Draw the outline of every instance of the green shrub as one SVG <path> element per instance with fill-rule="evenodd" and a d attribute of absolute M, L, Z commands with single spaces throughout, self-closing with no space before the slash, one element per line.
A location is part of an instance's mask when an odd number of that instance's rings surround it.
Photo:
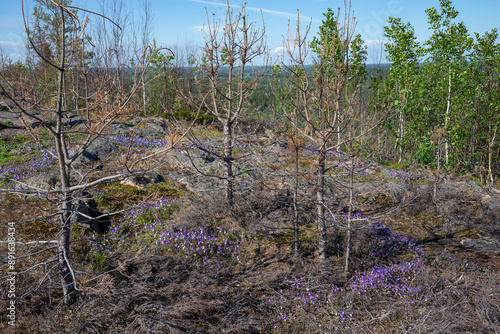
<path fill-rule="evenodd" d="M 5 127 L 13 126 L 14 124 L 10 121 L 6 121 L 4 122 L 0 122 L 0 128 Z"/>
<path fill-rule="evenodd" d="M 23 162 L 30 159 L 31 155 L 18 152 L 28 140 L 26 136 L 22 135 L 18 135 L 11 138 L 0 138 L 0 166 L 13 164 Z M 15 150 L 15 153 L 11 152 Z"/>
<path fill-rule="evenodd" d="M 192 112 L 188 110 L 180 110 L 178 111 L 173 112 L 175 113 L 167 114 L 163 114 L 162 117 L 163 117 L 170 120 L 182 120 L 190 122 L 195 121 L 196 124 L 210 124 L 216 121 L 217 119 L 216 117 L 211 115 L 205 114 L 197 114 Z"/>
<path fill-rule="evenodd" d="M 422 137 L 420 145 L 418 150 L 412 155 L 413 161 L 414 161 L 423 166 L 429 166 L 435 163 L 435 149 L 430 140 L 427 136 L 423 136 L 425 137 Z"/>
<path fill-rule="evenodd" d="M 99 207 L 112 212 L 121 210 L 124 206 L 134 204 L 141 201 L 147 195 L 147 191 L 130 185 L 127 185 L 116 182 L 116 183 L 105 184 L 99 185 L 93 195 L 94 198 L 97 202 Z"/>

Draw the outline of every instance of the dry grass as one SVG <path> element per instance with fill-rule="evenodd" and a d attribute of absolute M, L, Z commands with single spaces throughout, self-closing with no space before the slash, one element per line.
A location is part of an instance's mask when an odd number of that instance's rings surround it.
<path fill-rule="evenodd" d="M 399 183 L 392 184 L 393 189 L 384 189 L 378 197 L 355 198 L 356 205 L 366 213 L 381 216 L 380 221 L 394 232 L 412 236 L 427 254 L 422 256 L 405 248 L 378 258 L 371 255 L 383 248 L 385 242 L 375 238 L 367 228 L 360 228 L 353 233 L 352 273 L 342 273 L 345 244 L 345 229 L 332 225 L 328 230 L 329 258 L 321 263 L 316 259 L 317 233 L 314 217 L 314 200 L 305 193 L 301 194 L 299 208 L 301 259 L 293 259 L 292 240 L 293 196 L 291 191 L 275 180 L 266 180 L 245 195 L 237 194 L 234 207 L 230 208 L 222 194 L 212 193 L 206 196 L 189 194 L 174 183 L 162 183 L 143 190 L 118 184 L 101 186 L 102 193 L 96 195 L 101 209 L 116 210 L 142 201 L 146 198 L 181 197 L 185 200 L 164 225 L 173 230 L 195 231 L 201 227 L 209 232 L 218 228 L 234 230 L 243 250 L 238 260 L 221 267 L 210 261 L 204 266 L 186 265 L 177 254 L 143 240 L 137 241 L 133 231 L 129 231 L 123 244 L 102 258 L 97 267 L 88 243 L 89 233 L 81 228 L 73 230 L 72 259 L 82 295 L 77 304 L 67 307 L 63 305 L 57 270 L 38 267 L 21 276 L 18 282 L 19 293 L 33 292 L 17 302 L 18 325 L 14 330 L 7 326 L 5 312 L 0 307 L 0 332 L 15 333 L 329 333 L 455 333 L 459 332 L 492 333 L 500 331 L 500 262 L 496 253 L 468 250 L 460 244 L 461 238 L 480 234 L 495 235 L 498 230 L 497 217 L 491 209 L 481 204 L 481 198 L 466 192 L 442 192 L 434 199 L 432 186 L 402 187 L 407 193 L 397 193 Z M 352 290 L 358 276 L 377 267 L 388 268 L 392 265 L 408 263 L 418 259 L 422 267 L 410 273 L 405 283 L 416 292 L 397 296 L 385 285 L 362 294 Z M 42 210 L 42 203 L 8 197 L 9 203 L 0 209 L 11 208 L 9 220 L 20 219 L 27 208 L 37 206 Z M 53 232 L 44 223 L 18 230 L 28 238 L 33 238 L 33 233 L 41 233 L 45 237 L 53 237 Z M 329 198 L 328 206 L 337 214 L 342 214 L 345 205 L 339 191 L 339 201 Z M 53 251 L 30 258 L 33 263 L 55 256 Z M 47 274 L 54 276 L 38 289 L 39 279 Z M 460 224 L 455 219 L 457 214 L 462 216 Z"/>

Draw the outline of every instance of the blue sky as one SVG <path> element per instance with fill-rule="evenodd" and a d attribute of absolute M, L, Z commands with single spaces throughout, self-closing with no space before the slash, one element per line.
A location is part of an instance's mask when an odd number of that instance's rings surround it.
<path fill-rule="evenodd" d="M 154 17 L 153 33 L 158 45 L 170 47 L 177 45 L 182 49 L 185 44 L 200 45 L 203 39 L 200 29 L 207 22 L 205 8 L 210 14 L 214 13 L 222 19 L 225 12 L 225 0 L 149 0 Z M 383 38 L 383 26 L 389 16 L 401 17 L 404 22 L 411 22 L 419 39 L 424 41 L 430 35 L 425 10 L 430 7 L 439 8 L 439 0 L 352 0 L 352 8 L 357 21 L 357 32 L 361 34 L 369 48 L 368 64 L 378 62 Z M 267 44 L 272 53 L 280 48 L 290 20 L 295 24 L 297 9 L 299 9 L 304 23 L 312 22 L 310 38 L 316 33 L 327 8 L 335 9 L 344 5 L 342 0 L 247 0 L 247 13 L 252 21 L 261 22 L 260 9 L 262 9 L 266 26 Z M 453 4 L 460 13 L 457 20 L 464 21 L 470 33 L 477 32 L 481 34 L 496 27 L 500 28 L 500 20 L 497 15 L 500 11 L 500 0 L 454 0 Z M 16 59 L 23 53 L 23 29 L 20 0 L 0 0 L 0 45 L 5 53 Z M 101 1 L 109 3 L 114 0 L 74 0 L 73 5 L 99 11 Z M 135 15 L 141 12 L 138 0 L 122 0 L 125 8 Z M 25 9 L 32 12 L 33 1 L 25 1 Z M 240 0 L 232 0 L 231 5 L 238 7 L 246 1 Z"/>

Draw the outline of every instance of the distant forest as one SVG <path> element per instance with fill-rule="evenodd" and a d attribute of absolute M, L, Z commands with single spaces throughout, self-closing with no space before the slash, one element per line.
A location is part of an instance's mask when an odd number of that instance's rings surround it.
<path fill-rule="evenodd" d="M 224 44 L 212 44 L 211 48 L 191 48 L 171 50 L 158 45 L 152 35 L 150 22 L 142 22 L 143 38 L 113 40 L 113 23 L 123 19 L 116 13 L 108 13 L 111 21 L 95 21 L 93 28 L 86 31 L 87 37 L 78 37 L 66 47 L 66 55 L 81 55 L 68 58 L 63 86 L 63 109 L 70 110 L 94 103 L 101 90 L 96 84 L 106 83 L 109 94 L 124 98 L 120 90 L 129 89 L 140 80 L 135 94 L 129 98 L 130 109 L 139 115 L 147 116 L 184 115 L 200 112 L 208 119 L 217 119 L 214 109 L 215 100 L 221 97 L 208 94 L 209 87 L 223 86 L 239 95 L 244 113 L 239 114 L 238 119 L 248 117 L 272 122 L 287 119 L 278 130 L 286 132 L 292 124 L 303 127 L 302 134 L 311 139 L 316 137 L 315 131 L 337 129 L 326 138 L 328 145 L 359 150 L 361 154 L 374 156 L 378 159 L 418 164 L 439 170 L 443 168 L 458 173 L 473 173 L 491 183 L 500 172 L 500 146 L 497 134 L 500 124 L 499 70 L 500 66 L 500 48 L 497 29 L 481 34 L 469 32 L 450 1 L 441 0 L 439 8 L 429 8 L 426 12 L 431 33 L 429 39 L 421 43 L 416 38 L 412 24 L 390 17 L 384 29 L 385 50 L 389 64 L 366 64 L 367 52 L 361 36 L 348 33 L 340 24 L 338 14 L 329 9 L 318 33 L 305 40 L 298 40 L 299 33 L 304 36 L 305 31 L 290 32 L 282 62 L 252 67 L 253 60 L 264 55 L 265 45 L 260 45 L 257 53 L 242 60 L 241 45 L 230 50 Z M 13 84 L 4 88 L 19 100 L 35 100 L 39 104 L 53 105 L 56 86 L 57 69 L 46 62 L 60 62 L 60 48 L 57 42 L 58 14 L 47 11 L 41 6 L 40 29 L 34 32 L 30 47 L 24 61 L 13 62 L 3 55 L 1 73 L 3 80 Z M 76 22 L 66 22 L 66 31 L 83 32 Z M 292 121 L 293 109 L 299 113 L 297 122 Z M 246 52 L 253 52 L 258 45 L 248 45 Z M 142 52 L 130 52 L 143 46 L 147 46 Z M 117 78 L 103 81 L 104 76 Z M 302 55 L 293 54 L 300 48 Z M 228 71 L 233 74 L 228 83 Z"/>

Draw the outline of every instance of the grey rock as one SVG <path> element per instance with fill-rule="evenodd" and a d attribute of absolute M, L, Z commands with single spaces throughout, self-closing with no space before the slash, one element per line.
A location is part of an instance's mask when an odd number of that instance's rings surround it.
<path fill-rule="evenodd" d="M 257 169 L 252 169 L 254 170 L 242 171 L 237 171 L 244 177 L 246 177 L 254 181 L 257 181 L 262 180 L 262 179 L 264 176 L 262 171 Z"/>
<path fill-rule="evenodd" d="M 17 107 L 15 103 L 10 100 L 6 100 L 8 101 L 1 101 L 0 104 L 0 111 L 3 112 L 8 112 L 12 109 L 17 109 Z M 2 118 L 2 115 L 0 115 L 0 118 Z"/>
<path fill-rule="evenodd" d="M 132 131 L 134 127 L 133 125 L 125 123 L 114 123 L 110 125 L 109 130 L 109 134 L 112 135 L 125 135 Z"/>
<path fill-rule="evenodd" d="M 135 125 L 133 126 L 137 125 L 142 122 L 144 118 L 139 116 L 136 117 L 130 121 L 130 124 Z"/>
<path fill-rule="evenodd" d="M 288 148 L 288 144 L 286 141 L 282 140 L 276 140 L 270 144 L 267 148 L 267 151 L 274 152 L 279 152 L 283 150 Z"/>
<path fill-rule="evenodd" d="M 148 118 L 136 117 L 131 121 L 127 123 L 113 123 L 109 128 L 109 135 L 132 135 L 138 137 L 150 137 L 163 138 L 168 132 L 169 134 L 169 129 L 165 120 L 161 118 Z"/>
<path fill-rule="evenodd" d="M 479 250 L 484 251 L 500 252 L 500 242 L 494 239 L 490 238 L 485 238 L 476 240 L 468 238 L 461 240 L 461 244 L 466 247 L 468 247 Z"/>
<path fill-rule="evenodd" d="M 0 121 L 7 121 L 7 120 L 11 121 L 15 120 L 19 118 L 19 113 L 17 113 L 9 112 L 8 109 L 2 109 L 4 110 L 0 111 Z"/>
<path fill-rule="evenodd" d="M 81 124 L 86 122 L 86 118 L 76 113 L 67 111 L 67 112 L 64 113 L 62 119 L 63 124 L 67 125 L 71 127 Z"/>
<path fill-rule="evenodd" d="M 93 154 L 97 155 L 99 159 L 102 159 L 106 155 L 113 152 L 118 149 L 118 146 L 107 141 L 103 140 L 99 140 L 94 142 L 85 150 L 91 154 Z"/>
<path fill-rule="evenodd" d="M 146 120 L 147 128 L 147 129 L 149 136 L 160 137 L 162 137 L 169 133 L 169 129 L 165 120 L 161 118 L 150 118 Z"/>
<path fill-rule="evenodd" d="M 60 181 L 59 174 L 55 172 L 51 173 L 43 174 L 41 173 L 39 174 L 31 177 L 25 180 L 25 183 L 33 187 L 46 190 L 51 190 L 49 189 L 53 188 L 57 189 L 60 188 Z"/>
<path fill-rule="evenodd" d="M 87 149 L 83 151 L 81 155 L 74 161 L 73 166 L 75 169 L 90 168 L 95 168 L 99 169 L 103 167 L 99 162 L 106 159 L 108 155 L 117 150 L 118 146 L 107 141 L 103 140 L 99 140 L 92 143 Z M 69 153 L 70 155 L 75 153 L 74 151 Z"/>
<path fill-rule="evenodd" d="M 236 190 L 245 196 L 249 195 L 251 193 L 253 189 L 253 182 L 252 182 L 249 180 L 242 180 L 236 183 Z"/>
<path fill-rule="evenodd" d="M 140 173 L 129 177 L 122 181 L 121 182 L 122 184 L 129 185 L 142 189 L 144 189 L 147 185 L 159 183 L 164 181 L 164 180 L 163 176 L 157 173 L 153 172 L 143 172 L 145 173 Z"/>
<path fill-rule="evenodd" d="M 204 153 L 204 155 L 202 152 L 201 157 L 205 162 L 210 163 L 214 162 L 215 161 L 215 157 L 209 154 Z"/>
<path fill-rule="evenodd" d="M 220 161 L 213 156 L 206 153 L 195 150 L 175 150 L 166 155 L 165 159 L 169 164 L 183 168 L 194 170 L 193 163 L 196 168 L 204 173 L 209 174 L 216 174 L 221 173 L 222 163 L 221 165 Z M 161 150 L 162 149 L 154 149 L 153 152 Z"/>
<path fill-rule="evenodd" d="M 152 117 L 148 118 L 136 118 L 129 123 L 134 124 L 134 133 L 139 136 L 148 137 L 162 137 L 166 135 L 169 131 L 167 123 L 165 119 L 158 117 Z"/>
<path fill-rule="evenodd" d="M 97 165 L 98 160 L 95 155 L 92 155 L 85 152 L 83 152 L 81 156 L 80 156 L 73 162 L 72 167 L 78 170 L 84 169 L 88 169 L 92 168 L 101 169 L 102 167 L 101 165 Z"/>
<path fill-rule="evenodd" d="M 179 180 L 179 182 L 185 185 L 188 190 L 195 192 L 202 192 L 211 191 L 219 189 L 219 184 L 216 179 L 198 175 L 190 175 L 192 176 L 187 176 Z"/>

